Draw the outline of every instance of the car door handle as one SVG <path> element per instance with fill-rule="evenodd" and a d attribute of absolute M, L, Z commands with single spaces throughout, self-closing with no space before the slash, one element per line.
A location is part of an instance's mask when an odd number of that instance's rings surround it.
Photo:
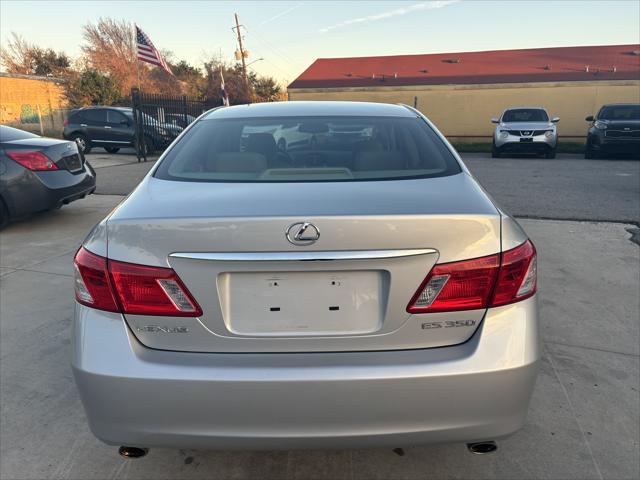
<path fill-rule="evenodd" d="M 109 126 L 104 126 L 105 129 L 110 129 L 113 127 Z"/>

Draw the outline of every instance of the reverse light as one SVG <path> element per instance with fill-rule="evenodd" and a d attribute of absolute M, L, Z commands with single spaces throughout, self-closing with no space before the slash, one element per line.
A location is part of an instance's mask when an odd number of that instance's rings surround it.
<path fill-rule="evenodd" d="M 535 247 L 529 240 L 521 245 L 500 254 L 469 260 L 435 265 L 417 290 L 407 307 L 408 313 L 425 313 L 479 309 L 504 305 L 520 301 L 530 297 L 535 294 L 537 286 L 537 268 Z"/>
<path fill-rule="evenodd" d="M 58 170 L 57 165 L 48 157 L 40 151 L 28 151 L 22 150 L 20 151 L 6 151 L 7 156 L 24 167 L 32 171 L 39 171 Z"/>
<path fill-rule="evenodd" d="M 128 314 L 170 316 L 186 316 L 193 317 L 202 315 L 202 310 L 172 268 L 152 267 L 108 260 L 92 253 L 82 247 L 74 258 L 76 300 L 80 303 L 97 309 Z"/>

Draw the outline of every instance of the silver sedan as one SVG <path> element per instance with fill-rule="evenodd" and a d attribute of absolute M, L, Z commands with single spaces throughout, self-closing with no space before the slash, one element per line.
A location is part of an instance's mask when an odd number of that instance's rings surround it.
<path fill-rule="evenodd" d="M 72 366 L 92 432 L 107 444 L 120 445 L 122 455 L 143 455 L 148 447 L 247 449 L 334 448 L 411 445 L 438 442 L 466 442 L 475 453 L 492 452 L 496 441 L 523 426 L 539 363 L 535 248 L 515 220 L 496 207 L 437 129 L 418 111 L 402 105 L 338 102 L 283 102 L 215 109 L 203 115 L 180 135 L 132 194 L 89 233 L 75 259 L 75 310 Z M 279 148 L 271 132 L 287 127 L 317 140 Z"/>

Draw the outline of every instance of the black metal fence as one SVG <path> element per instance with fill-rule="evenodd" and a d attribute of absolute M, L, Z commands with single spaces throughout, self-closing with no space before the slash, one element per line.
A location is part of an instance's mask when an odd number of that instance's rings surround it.
<path fill-rule="evenodd" d="M 132 88 L 132 106 L 136 133 L 135 144 L 138 161 L 147 160 L 147 156 L 155 152 L 164 150 L 185 128 L 204 112 L 222 104 L 220 99 L 213 100 L 199 99 L 183 96 L 169 96 L 157 94 L 150 94 L 142 92 L 136 88 Z"/>

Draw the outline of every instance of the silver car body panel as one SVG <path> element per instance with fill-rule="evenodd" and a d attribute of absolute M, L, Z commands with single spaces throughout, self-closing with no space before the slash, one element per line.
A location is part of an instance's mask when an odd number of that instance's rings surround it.
<path fill-rule="evenodd" d="M 372 447 L 496 439 L 517 431 L 524 422 L 540 355 L 535 297 L 522 302 L 489 310 L 481 326 L 467 343 L 448 348 L 369 352 L 276 354 L 202 354 L 146 349 L 129 330 L 121 315 L 75 305 L 72 364 L 75 378 L 93 433 L 105 443 L 149 447 L 232 449 L 278 449 Z"/>
<path fill-rule="evenodd" d="M 163 317 L 160 326 L 155 316 L 126 315 L 138 339 L 148 347 L 199 352 L 274 352 L 383 350 L 451 345 L 467 341 L 480 323 L 485 310 L 412 316 L 405 311 L 409 301 L 433 265 L 494 254 L 500 251 L 501 215 L 473 179 L 466 173 L 431 179 L 373 182 L 307 183 L 302 197 L 297 183 L 219 184 L 190 183 L 186 190 L 182 184 L 148 177 L 108 220 L 109 258 L 119 261 L 174 268 L 204 310 L 201 318 Z M 234 307 L 230 280 L 242 272 L 263 272 L 264 284 L 276 271 L 282 280 L 295 284 L 295 277 L 282 272 L 324 273 L 329 282 L 340 271 L 342 276 L 357 271 L 380 272 L 378 323 L 356 328 L 359 316 L 367 315 L 363 302 L 347 299 L 348 290 L 336 297 L 351 310 L 331 317 L 337 322 L 351 317 L 354 323 L 337 332 L 330 324 L 319 330 L 318 324 L 329 306 L 322 303 L 323 299 L 306 307 L 287 300 L 285 305 L 259 305 L 253 312 Z M 314 245 L 302 247 L 290 244 L 285 235 L 286 227 L 300 220 L 312 222 L 323 232 Z M 237 315 L 260 316 L 272 325 L 273 332 L 260 334 L 254 329 L 235 329 L 230 319 L 234 309 Z M 424 317 L 434 320 L 469 321 L 468 325 L 453 328 L 432 330 L 421 329 Z M 302 254 L 320 258 L 336 254 L 327 252 L 342 252 L 349 257 L 333 262 L 302 262 L 286 259 Z M 268 306 L 305 312 L 305 319 L 293 326 L 284 314 L 268 312 Z M 380 258 L 380 250 L 427 250 L 431 253 Z M 181 330 L 180 334 L 168 335 L 157 326 Z M 246 298 L 254 298 L 255 292 L 247 289 Z M 360 298 L 371 296 L 370 292 L 359 291 Z M 273 260 L 263 261 L 266 254 Z M 242 294 L 236 287 L 235 296 Z"/>

